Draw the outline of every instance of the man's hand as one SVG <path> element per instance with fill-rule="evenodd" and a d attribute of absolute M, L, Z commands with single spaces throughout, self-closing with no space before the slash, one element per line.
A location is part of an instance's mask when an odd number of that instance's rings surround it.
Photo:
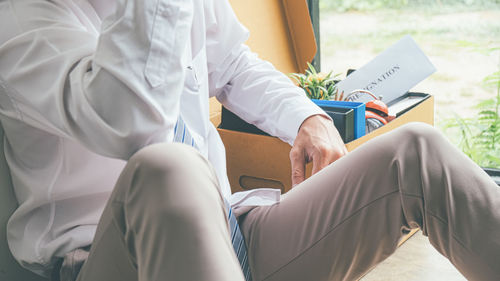
<path fill-rule="evenodd" d="M 292 186 L 296 185 L 305 180 L 305 165 L 309 162 L 313 162 L 312 174 L 316 173 L 328 165 L 346 154 L 347 150 L 339 134 L 332 121 L 326 117 L 321 115 L 314 115 L 309 117 L 303 122 L 290 152 L 290 156 L 292 172 Z"/>

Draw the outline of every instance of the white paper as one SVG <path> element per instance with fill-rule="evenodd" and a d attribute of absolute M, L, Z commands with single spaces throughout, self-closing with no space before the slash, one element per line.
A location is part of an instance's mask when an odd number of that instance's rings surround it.
<path fill-rule="evenodd" d="M 367 64 L 354 72 L 337 84 L 340 94 L 343 90 L 345 96 L 353 90 L 362 89 L 370 91 L 378 97 L 383 96 L 382 100 L 387 103 L 401 96 L 407 92 L 413 87 L 436 71 L 434 66 L 412 38 L 409 34 L 380 54 Z M 365 102 L 372 99 L 365 96 L 359 96 L 351 100 Z"/>

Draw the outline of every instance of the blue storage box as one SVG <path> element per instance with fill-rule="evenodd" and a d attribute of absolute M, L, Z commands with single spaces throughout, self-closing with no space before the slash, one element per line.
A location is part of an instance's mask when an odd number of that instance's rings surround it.
<path fill-rule="evenodd" d="M 354 139 L 357 139 L 365 135 L 365 103 L 355 102 L 338 101 L 328 100 L 320 100 L 312 99 L 313 102 L 326 111 L 329 108 L 349 108 L 354 110 Z"/>

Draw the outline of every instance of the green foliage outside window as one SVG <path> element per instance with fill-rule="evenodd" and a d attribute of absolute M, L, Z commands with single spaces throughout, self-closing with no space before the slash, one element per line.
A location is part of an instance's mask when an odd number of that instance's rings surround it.
<path fill-rule="evenodd" d="M 466 6 L 471 7 L 478 6 L 483 7 L 487 6 L 496 7 L 500 6 L 500 0 L 320 0 L 320 5 L 322 9 L 330 9 L 342 12 L 347 11 L 364 11 L 385 8 L 396 9 L 417 7 L 430 6 Z"/>
<path fill-rule="evenodd" d="M 490 20 L 498 17 L 500 9 L 500 0 L 319 0 L 323 19 L 326 23 L 321 30 L 326 35 L 322 39 L 323 59 L 327 61 L 325 68 L 332 64 L 339 69 L 351 68 L 351 63 L 338 64 L 339 60 L 349 60 L 337 54 L 344 52 L 351 55 L 350 50 L 360 50 L 359 55 L 369 58 L 384 50 L 384 46 L 399 39 L 402 35 L 410 34 L 420 41 L 427 53 L 434 58 L 440 58 L 443 62 L 439 73 L 430 78 L 432 83 L 426 86 L 428 92 L 440 97 L 436 99 L 437 116 L 435 125 L 466 154 L 481 166 L 500 169 L 500 63 L 497 69 L 493 68 L 493 73 L 484 79 L 484 84 L 477 83 L 477 74 L 472 69 L 478 69 L 481 63 L 485 63 L 485 57 L 491 58 L 487 66 L 488 70 L 500 55 L 498 20 Z M 461 60 L 464 55 L 464 61 L 456 62 L 457 68 L 471 63 L 471 68 L 456 73 L 452 68 L 453 60 Z M 355 33 L 344 32 L 343 22 L 331 19 L 340 18 L 349 26 L 344 29 Z M 356 29 L 349 28 L 359 20 L 361 28 Z M 471 55 L 474 51 L 482 54 L 477 56 Z M 477 16 L 482 20 L 473 20 Z M 452 112 L 459 112 L 454 117 Z M 479 58 L 477 62 L 470 59 Z M 362 21 L 366 16 L 367 22 Z M 334 23 L 336 27 L 329 27 Z"/>
<path fill-rule="evenodd" d="M 444 128 L 445 132 L 452 130 L 458 130 L 460 138 L 453 140 L 463 152 L 479 165 L 483 167 L 500 169 L 500 76 L 500 62 L 498 71 L 487 76 L 484 80 L 485 85 L 496 92 L 496 97 L 481 101 L 476 105 L 477 115 L 473 118 L 463 118 L 456 116 L 455 118 L 446 120 Z M 496 47 L 486 50 L 490 52 L 500 52 L 500 47 Z"/>

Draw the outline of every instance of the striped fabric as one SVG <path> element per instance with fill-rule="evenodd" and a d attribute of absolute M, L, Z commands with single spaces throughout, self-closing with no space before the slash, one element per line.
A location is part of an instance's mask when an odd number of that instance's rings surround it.
<path fill-rule="evenodd" d="M 248 260 L 247 251 L 246 245 L 242 234 L 237 221 L 227 201 L 226 204 L 229 210 L 229 214 L 228 219 L 230 226 L 231 236 L 231 240 L 233 247 L 238 259 L 246 281 L 251 281 L 252 279 Z"/>
<path fill-rule="evenodd" d="M 252 279 L 249 265 L 248 261 L 247 250 L 244 240 L 244 238 L 239 227 L 237 220 L 233 213 L 229 203 L 225 199 L 225 204 L 228 209 L 228 219 L 230 227 L 231 237 L 231 241 L 235 252 L 246 280 L 247 281 L 251 281 Z M 187 144 L 192 146 L 198 149 L 198 148 L 187 127 L 180 115 L 174 129 L 174 142 L 178 142 Z"/>
<path fill-rule="evenodd" d="M 176 124 L 174 128 L 174 142 L 177 142 L 187 144 L 192 146 L 197 149 L 199 149 L 198 148 L 191 135 L 182 118 L 183 117 L 179 117 Z"/>

